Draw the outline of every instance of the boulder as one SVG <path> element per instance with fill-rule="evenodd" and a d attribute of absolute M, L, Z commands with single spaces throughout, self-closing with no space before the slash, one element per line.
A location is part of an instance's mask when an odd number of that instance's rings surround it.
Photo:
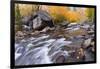
<path fill-rule="evenodd" d="M 33 29 L 37 30 L 41 30 L 45 28 L 46 27 L 54 27 L 54 25 L 52 19 L 48 13 L 44 11 L 38 11 L 33 17 L 33 21 L 32 19 L 33 25 Z"/>
<path fill-rule="evenodd" d="M 25 30 L 29 30 L 27 31 L 32 30 L 39 30 L 39 31 L 45 28 L 46 27 L 52 27 L 50 28 L 54 27 L 54 26 L 51 16 L 49 15 L 50 14 L 45 11 L 39 11 L 34 14 L 35 15 L 24 16 L 21 21 L 23 26 L 24 31 Z"/>
<path fill-rule="evenodd" d="M 38 16 L 43 20 L 48 21 L 52 20 L 52 19 L 48 12 L 44 11 L 40 10 L 42 11 L 39 11 L 33 15 L 34 17 Z"/>
<path fill-rule="evenodd" d="M 91 44 L 92 39 L 90 38 L 88 39 L 86 39 L 83 44 L 86 48 Z"/>
<path fill-rule="evenodd" d="M 84 49 L 83 48 L 79 48 L 74 51 L 70 53 L 71 57 L 73 60 L 73 61 L 77 62 L 78 61 L 84 61 L 85 60 L 85 56 Z"/>
<path fill-rule="evenodd" d="M 32 30 L 32 20 L 31 22 L 32 18 L 32 15 L 28 15 L 30 16 L 24 16 L 21 20 L 22 25 L 22 29 L 28 31 Z"/>
<path fill-rule="evenodd" d="M 51 60 L 55 63 L 65 63 L 67 60 L 68 55 L 69 57 L 68 51 L 67 53 L 64 51 L 59 51 L 59 52 L 53 55 Z"/>
<path fill-rule="evenodd" d="M 23 24 L 28 26 L 29 25 L 29 21 L 33 18 L 32 17 L 31 15 L 27 16 L 23 16 L 21 20 L 22 24 Z"/>

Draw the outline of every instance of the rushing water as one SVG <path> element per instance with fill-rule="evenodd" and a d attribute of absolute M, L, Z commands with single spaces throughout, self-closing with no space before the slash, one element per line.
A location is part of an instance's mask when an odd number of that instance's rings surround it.
<path fill-rule="evenodd" d="M 39 64 L 44 64 L 53 63 L 56 59 L 54 59 L 54 56 L 56 58 L 55 55 L 55 54 L 59 53 L 57 57 L 61 56 L 59 55 L 68 56 L 68 52 L 66 51 L 62 51 L 61 48 L 62 46 L 67 45 L 71 43 L 71 41 L 65 41 L 65 38 L 53 39 L 49 39 L 50 36 L 48 35 L 43 35 L 45 36 L 41 36 L 37 38 L 31 37 L 30 38 L 21 40 L 20 42 L 15 44 L 15 61 L 16 65 L 24 65 Z"/>
<path fill-rule="evenodd" d="M 84 36 L 78 35 L 80 36 L 74 37 L 70 37 L 70 39 L 66 40 L 67 39 L 62 37 L 60 38 L 50 38 L 51 36 L 47 34 L 39 34 L 39 36 L 32 36 L 27 38 L 27 37 L 24 38 L 19 40 L 18 42 L 16 39 L 15 44 L 15 65 L 30 65 L 39 64 L 43 64 L 58 63 L 63 63 L 68 61 L 69 56 L 71 56 L 70 53 L 74 51 L 75 49 L 72 47 L 80 47 L 82 42 L 83 42 L 84 39 L 83 38 Z M 90 54 L 89 52 L 85 51 L 86 59 L 86 61 L 90 61 L 92 60 L 93 62 L 93 59 Z M 68 27 L 70 28 L 66 28 L 70 31 L 76 30 L 81 29 L 76 27 L 74 29 L 70 29 L 73 27 Z M 90 35 L 89 35 L 85 36 L 85 37 L 91 38 L 92 36 L 90 37 Z M 72 56 L 72 59 L 74 57 L 76 56 Z M 87 25 L 86 29 L 88 27 Z"/>

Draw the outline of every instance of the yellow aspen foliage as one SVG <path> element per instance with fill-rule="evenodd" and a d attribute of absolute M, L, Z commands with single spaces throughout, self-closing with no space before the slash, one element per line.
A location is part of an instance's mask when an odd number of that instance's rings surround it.
<path fill-rule="evenodd" d="M 63 21 L 66 20 L 66 14 L 68 10 L 67 7 L 54 6 L 49 6 L 49 8 L 48 9 L 50 14 L 55 21 L 55 22 L 59 22 L 58 23 Z"/>
<path fill-rule="evenodd" d="M 49 12 L 53 18 L 55 20 L 59 22 L 66 20 L 67 21 L 71 22 L 75 22 L 84 21 L 86 19 L 86 15 L 84 10 L 79 8 L 78 10 L 74 11 L 70 10 L 69 7 L 66 7 L 62 6 L 64 7 L 56 6 L 50 6 L 49 8 Z"/>
<path fill-rule="evenodd" d="M 80 14 L 78 12 L 72 11 L 68 11 L 66 15 L 66 19 L 70 22 L 78 22 L 80 19 Z"/>
<path fill-rule="evenodd" d="M 52 6 L 42 5 L 40 6 L 41 10 L 47 11 L 50 15 L 51 16 L 55 23 L 60 23 L 64 21 L 68 21 L 72 23 L 72 22 L 76 22 L 80 23 L 78 22 L 83 21 L 87 19 L 86 16 L 89 15 L 85 13 L 89 11 L 84 11 L 83 9 L 79 8 L 75 11 L 71 10 L 70 11 L 70 7 L 64 6 Z M 19 8 L 21 16 L 26 16 L 31 14 L 35 11 L 32 10 L 35 10 L 37 5 L 23 4 L 19 4 Z M 35 7 L 34 8 L 34 6 L 35 6 Z"/>
<path fill-rule="evenodd" d="M 80 8 L 82 9 L 78 9 L 77 11 L 79 15 L 80 19 L 80 22 L 83 22 L 87 20 L 86 8 Z"/>

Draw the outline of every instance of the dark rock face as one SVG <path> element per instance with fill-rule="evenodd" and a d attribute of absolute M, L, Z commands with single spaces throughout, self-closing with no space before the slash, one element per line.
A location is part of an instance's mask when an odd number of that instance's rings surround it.
<path fill-rule="evenodd" d="M 67 21 L 65 21 L 60 24 L 61 27 L 66 29 L 70 23 Z"/>
<path fill-rule="evenodd" d="M 38 16 L 43 20 L 48 21 L 52 20 L 51 16 L 49 15 L 50 14 L 45 11 L 38 11 L 37 13 L 32 16 Z"/>
<path fill-rule="evenodd" d="M 56 63 L 64 63 L 65 61 L 65 57 L 63 55 L 59 56 L 56 60 Z"/>
<path fill-rule="evenodd" d="M 31 19 L 32 21 L 32 16 L 31 15 L 29 16 L 24 16 L 21 21 L 22 22 L 22 26 L 23 30 L 24 30 L 28 31 L 32 29 L 32 23 Z"/>
<path fill-rule="evenodd" d="M 31 30 L 41 30 L 45 28 L 46 27 L 54 27 L 54 25 L 52 19 L 48 13 L 44 11 L 38 11 L 37 13 L 31 16 L 24 17 L 22 20 L 23 25 L 27 27 L 23 27 Z"/>
<path fill-rule="evenodd" d="M 54 55 L 53 55 L 51 60 L 55 63 L 65 63 L 67 60 L 68 54 L 66 55 L 67 54 L 63 51 L 59 51 L 59 52 Z"/>
<path fill-rule="evenodd" d="M 34 19 L 33 19 L 33 28 L 37 30 L 41 30 L 47 26 L 49 27 L 54 27 L 54 25 L 53 22 L 50 16 L 47 12 L 44 11 L 39 11 L 34 15 Z M 37 21 L 34 22 L 35 18 Z M 38 24 L 38 25 L 35 25 Z M 37 23 L 35 24 L 35 23 Z M 39 26 L 38 25 L 39 25 Z M 35 27 L 34 27 L 35 26 Z"/>
<path fill-rule="evenodd" d="M 21 21 L 23 24 L 28 25 L 29 21 L 31 20 L 32 16 L 24 16 Z"/>

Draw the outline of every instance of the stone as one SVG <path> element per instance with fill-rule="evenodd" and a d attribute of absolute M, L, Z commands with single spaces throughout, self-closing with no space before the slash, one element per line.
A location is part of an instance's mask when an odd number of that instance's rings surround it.
<path fill-rule="evenodd" d="M 21 31 L 17 31 L 16 36 L 24 36 L 24 33 Z"/>
<path fill-rule="evenodd" d="M 65 63 L 67 61 L 68 53 L 67 53 L 64 51 L 59 51 L 59 52 L 52 56 L 52 61 L 55 63 Z"/>
<path fill-rule="evenodd" d="M 87 47 L 91 44 L 92 39 L 90 38 L 88 39 L 86 39 L 83 44 L 86 48 Z"/>
<path fill-rule="evenodd" d="M 27 25 L 28 25 L 30 20 L 31 20 L 32 16 L 30 15 L 28 16 L 24 16 L 21 20 L 22 24 Z"/>
<path fill-rule="evenodd" d="M 32 17 L 34 17 L 32 21 L 33 23 L 33 29 L 37 30 L 41 30 L 45 28 L 46 27 L 54 27 L 53 21 L 52 20 L 50 16 L 47 12 L 43 11 L 39 11 Z"/>
<path fill-rule="evenodd" d="M 40 10 L 42 11 L 38 11 L 35 15 L 36 16 L 37 15 L 38 16 L 43 20 L 48 21 L 52 20 L 52 19 L 48 12 L 44 11 Z"/>
<path fill-rule="evenodd" d="M 63 28 L 68 28 L 66 27 L 70 24 L 69 23 L 68 21 L 63 21 L 65 22 L 60 23 L 60 26 Z"/>

